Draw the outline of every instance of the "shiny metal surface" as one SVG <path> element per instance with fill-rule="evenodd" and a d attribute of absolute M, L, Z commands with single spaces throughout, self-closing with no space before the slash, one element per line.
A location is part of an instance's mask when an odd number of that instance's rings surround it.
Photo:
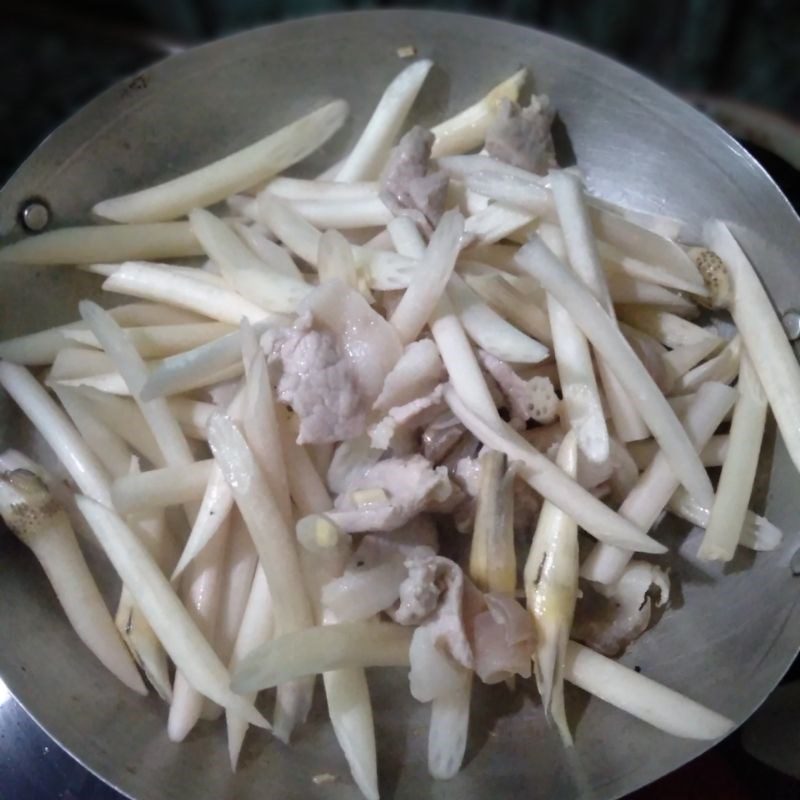
<path fill-rule="evenodd" d="M 21 236 L 18 213 L 26 198 L 42 197 L 51 208 L 53 226 L 85 221 L 94 201 L 177 174 L 230 151 L 330 97 L 343 96 L 353 104 L 352 122 L 304 169 L 311 174 L 341 154 L 358 131 L 387 81 L 402 67 L 396 48 L 410 44 L 437 63 L 414 115 L 424 125 L 464 106 L 521 65 L 530 66 L 537 90 L 551 95 L 591 189 L 610 199 L 680 216 L 695 224 L 714 214 L 732 221 L 782 312 L 797 305 L 800 295 L 796 256 L 800 243 L 800 222 L 768 176 L 730 137 L 687 105 L 636 74 L 598 55 L 545 34 L 501 22 L 430 12 L 369 12 L 289 22 L 245 34 L 178 55 L 105 93 L 51 136 L 0 192 L 0 235 Z M 120 688 L 77 642 L 68 628 L 32 558 L 10 537 L 0 537 L 0 673 L 13 693 L 51 734 L 92 770 L 137 800 L 288 798 L 354 798 L 356 794 L 320 704 L 290 750 L 266 735 L 249 737 L 238 774 L 230 774 L 222 727 L 202 723 L 182 746 L 170 745 L 165 734 L 165 709 L 153 698 L 144 701 Z M 708 745 L 674 739 L 574 691 L 568 694 L 568 714 L 576 733 L 576 750 L 566 754 L 548 729 L 532 689 L 510 696 L 503 686 L 478 688 L 465 767 L 452 782 L 433 783 L 426 770 L 427 709 L 409 700 L 406 675 L 397 670 L 371 674 L 383 792 L 385 798 L 542 798 L 615 798 L 651 781 L 699 754 Z M 724 570 L 695 561 L 698 536 L 677 524 L 663 525 L 659 536 L 674 548 L 669 560 L 678 586 L 673 604 L 659 624 L 628 653 L 625 661 L 741 722 L 766 698 L 797 652 L 800 641 L 800 581 L 789 569 L 800 511 L 798 480 L 780 443 L 772 441 L 763 459 L 758 502 L 789 539 L 775 554 L 742 555 Z M 62 270 L 4 268 L 0 270 L 0 334 L 5 337 L 76 317 L 76 299 L 94 292 L 95 281 L 85 274 Z M 4 397 L 0 399 L 0 442 L 35 445 Z M 317 786 L 311 778 L 322 772 L 338 776 L 335 782 Z M 111 598 L 115 582 L 97 559 Z"/>

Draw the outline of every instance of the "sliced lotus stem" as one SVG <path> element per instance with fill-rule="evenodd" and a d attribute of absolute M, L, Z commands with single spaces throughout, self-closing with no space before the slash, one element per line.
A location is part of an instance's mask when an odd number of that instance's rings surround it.
<path fill-rule="evenodd" d="M 727 455 L 729 440 L 728 434 L 718 434 L 711 437 L 701 452 L 701 459 L 705 467 L 709 468 L 722 466 Z M 653 440 L 648 440 L 628 444 L 628 450 L 638 467 L 643 470 L 647 468 L 659 451 L 658 443 Z M 681 404 L 680 410 L 675 410 L 682 419 L 695 401 L 696 395 L 689 395 L 681 398 L 690 401 L 685 404 Z"/>
<path fill-rule="evenodd" d="M 302 274 L 292 259 L 287 250 L 269 239 L 260 229 L 240 223 L 233 223 L 237 232 L 255 254 L 273 271 L 289 278 L 303 279 Z"/>
<path fill-rule="evenodd" d="M 125 514 L 183 504 L 198 500 L 202 497 L 209 481 L 214 463 L 213 459 L 209 459 L 191 463 L 151 470 L 139 474 L 127 475 L 117 479 L 113 484 L 111 490 L 113 504 L 119 513 Z"/>
<path fill-rule="evenodd" d="M 317 265 L 317 269 L 320 276 L 320 282 L 338 279 L 351 288 L 357 290 L 359 289 L 359 282 L 351 245 L 338 230 L 327 230 L 320 239 Z"/>
<path fill-rule="evenodd" d="M 219 266 L 225 281 L 244 297 L 269 311 L 291 313 L 312 288 L 301 279 L 290 278 L 273 271 L 257 256 L 249 248 L 225 222 L 204 209 L 195 209 L 189 214 L 190 224 L 208 256 Z"/>
<path fill-rule="evenodd" d="M 174 219 L 185 214 L 194 208 L 209 206 L 231 195 L 263 182 L 303 159 L 323 144 L 341 127 L 348 113 L 348 106 L 343 100 L 335 100 L 241 150 L 189 173 L 153 187 L 98 203 L 92 210 L 99 216 L 122 222 L 146 222 Z"/>
<path fill-rule="evenodd" d="M 493 276 L 465 276 L 467 283 L 503 317 L 520 330 L 532 337 L 549 345 L 552 344 L 552 334 L 548 317 L 544 309 L 524 297 L 501 276 L 498 274 Z"/>
<path fill-rule="evenodd" d="M 704 328 L 669 312 L 643 307 L 627 306 L 616 310 L 619 318 L 626 323 L 658 340 L 667 347 L 672 349 L 704 342 L 712 342 L 719 347 L 725 344 L 724 340 L 712 330 Z"/>
<path fill-rule="evenodd" d="M 193 465 L 194 458 L 186 439 L 167 403 L 163 398 L 146 401 L 142 400 L 140 394 L 148 375 L 147 368 L 133 345 L 124 332 L 105 311 L 95 304 L 88 301 L 82 301 L 79 306 L 81 314 L 103 347 L 104 351 L 111 357 L 129 388 L 141 412 L 148 424 L 158 444 L 167 465 L 176 467 Z"/>
<path fill-rule="evenodd" d="M 207 436 L 207 428 L 211 415 L 219 409 L 215 404 L 196 400 L 183 396 L 175 396 L 168 399 L 168 405 L 186 435 L 194 439 L 205 440 Z M 241 370 L 230 377 L 238 377 L 244 367 L 242 366 Z"/>
<path fill-rule="evenodd" d="M 191 563 L 183 577 L 183 602 L 198 629 L 207 641 L 213 642 L 221 600 L 223 576 L 226 568 L 225 557 L 229 535 L 229 524 L 225 523 L 221 530 Z M 204 698 L 181 670 L 177 670 L 173 687 L 173 697 L 169 714 L 167 730 L 170 741 L 182 742 L 199 719 L 203 710 Z"/>
<path fill-rule="evenodd" d="M 766 422 L 767 400 L 753 366 L 745 355 L 737 386 L 738 396 L 734 409 L 730 432 L 728 449 L 706 531 L 698 552 L 699 558 L 727 562 L 733 557 L 738 541 L 738 537 L 743 527 L 753 489 Z"/>
<path fill-rule="evenodd" d="M 230 671 L 234 672 L 245 656 L 272 638 L 275 626 L 274 612 L 272 598 L 263 568 L 258 563 L 242 621 L 238 632 L 229 664 Z M 239 715 L 226 711 L 226 720 L 228 735 L 228 746 L 231 768 L 235 771 L 241 749 L 248 727 L 248 721 Z M 255 701 L 256 692 L 244 694 L 244 699 L 251 703 Z"/>
<path fill-rule="evenodd" d="M 377 194 L 373 196 L 329 200 L 325 199 L 290 200 L 294 210 L 311 223 L 319 228 L 345 230 L 383 226 L 389 223 L 394 218 L 392 213 Z"/>
<path fill-rule="evenodd" d="M 500 203 L 494 203 L 466 219 L 464 231 L 465 240 L 473 244 L 490 245 L 502 240 L 530 225 L 538 217 L 535 213 L 519 209 L 511 205 Z"/>
<path fill-rule="evenodd" d="M 437 159 L 437 166 L 452 177 L 462 182 L 476 175 L 487 177 L 507 176 L 514 179 L 546 189 L 549 187 L 549 177 L 544 177 L 489 156 L 484 149 L 479 153 L 466 155 L 445 155 Z"/>
<path fill-rule="evenodd" d="M 377 197 L 380 187 L 377 181 L 350 182 L 346 183 L 317 179 L 315 180 L 285 177 L 281 176 L 273 179 L 266 185 L 265 190 L 279 197 L 290 200 L 347 200 Z"/>
<path fill-rule="evenodd" d="M 95 349 L 71 346 L 63 348 L 54 359 L 51 369 L 47 374 L 47 381 L 52 382 L 90 376 L 95 376 L 114 372 L 115 368 L 112 360 L 104 353 Z"/>
<path fill-rule="evenodd" d="M 737 334 L 717 355 L 700 364 L 676 379 L 670 390 L 677 394 L 693 393 L 704 383 L 710 381 L 729 383 L 733 381 L 739 373 L 739 369 L 742 352 L 742 338 Z"/>
<path fill-rule="evenodd" d="M 133 260 L 150 260 L 176 258 L 201 255 L 202 249 L 186 221 L 166 223 L 138 225 L 104 225 L 72 227 L 41 233 L 0 248 L 0 263 L 12 263 L 22 265 L 42 266 L 84 264 Z"/>
<path fill-rule="evenodd" d="M 22 468 L 0 473 L 0 514 L 8 526 L 32 551 L 44 570 L 72 627 L 84 643 L 105 667 L 128 687 L 144 695 L 147 691 L 122 641 L 83 556 L 66 513 L 51 495 L 35 464 L 29 463 L 33 469 Z"/>
<path fill-rule="evenodd" d="M 462 764 L 467 742 L 470 712 L 471 691 L 473 676 L 471 671 L 465 670 L 459 675 L 460 685 L 455 686 L 452 691 L 445 695 L 432 699 L 428 739 L 428 770 L 432 777 L 439 780 L 448 780 L 457 774 Z"/>
<path fill-rule="evenodd" d="M 253 322 L 265 319 L 275 319 L 269 313 L 250 301 L 243 298 L 234 291 L 210 285 L 181 273 L 163 270 L 146 262 L 136 261 L 127 261 L 120 264 L 103 283 L 104 290 L 169 304 L 192 311 L 231 325 L 238 325 L 243 316 Z"/>
<path fill-rule="evenodd" d="M 209 444 L 233 493 L 236 502 L 248 528 L 266 573 L 274 603 L 277 630 L 288 633 L 313 625 L 313 617 L 308 597 L 303 587 L 301 571 L 293 533 L 289 531 L 270 487 L 252 452 L 239 431 L 229 418 L 219 414 L 213 417 L 209 426 Z"/>
<path fill-rule="evenodd" d="M 710 339 L 693 344 L 681 346 L 664 354 L 662 358 L 668 382 L 671 388 L 676 381 L 717 351 L 719 347 L 718 343 Z"/>
<path fill-rule="evenodd" d="M 450 211 L 445 213 L 433 233 L 427 250 L 407 289 L 389 320 L 398 333 L 402 342 L 406 344 L 416 339 L 435 309 L 446 288 L 448 280 L 454 267 L 464 229 L 464 221 L 459 211 Z"/>
<path fill-rule="evenodd" d="M 449 300 L 444 296 L 439 303 L 430 324 L 430 329 L 448 374 L 451 383 L 461 400 L 477 413 L 492 420 L 497 414 L 495 405 L 473 350 Z"/>
<path fill-rule="evenodd" d="M 0 385 L 4 388 L 54 452 L 81 491 L 99 502 L 110 505 L 111 501 L 108 474 L 66 415 L 51 398 L 46 391 L 24 367 L 0 361 Z"/>
<path fill-rule="evenodd" d="M 157 326 L 164 325 L 190 325 L 204 322 L 203 317 L 192 312 L 163 304 L 137 301 L 120 305 L 110 309 L 109 313 L 120 326 L 127 327 Z M 85 323 L 81 320 L 75 324 L 85 328 Z"/>
<path fill-rule="evenodd" d="M 300 677 L 314 675 L 334 670 L 376 666 L 409 666 L 409 648 L 412 632 L 410 628 L 391 623 L 359 621 L 312 627 L 281 636 L 263 645 L 246 657 L 234 671 L 232 685 L 234 691 L 243 693 L 273 687 Z"/>
<path fill-rule="evenodd" d="M 611 297 L 615 305 L 644 305 L 665 310 L 680 316 L 692 317 L 699 315 L 699 309 L 692 301 L 677 293 L 667 288 L 626 275 L 620 272 L 610 272 L 607 280 Z"/>
<path fill-rule="evenodd" d="M 94 532 L 112 564 L 179 670 L 183 671 L 190 683 L 201 693 L 260 727 L 268 727 L 268 724 L 252 705 L 231 691 L 229 673 L 190 616 L 156 562 L 131 530 L 114 511 L 84 496 L 78 496 L 75 501 Z"/>
<path fill-rule="evenodd" d="M 506 471 L 505 456 L 501 453 L 485 449 L 480 456 L 480 480 L 470 553 L 469 576 L 482 591 L 515 594 L 517 576 L 513 526 L 514 514 L 513 484 L 516 476 L 513 470 Z"/>
<path fill-rule="evenodd" d="M 800 432 L 798 402 L 800 387 L 800 367 L 777 314 L 756 272 L 730 230 L 723 222 L 716 221 L 708 224 L 704 230 L 704 240 L 711 249 L 720 256 L 733 283 L 733 295 L 730 310 L 765 393 L 788 451 L 796 467 L 800 468 Z"/>
<path fill-rule="evenodd" d="M 619 515 L 644 530 L 649 530 L 677 488 L 678 480 L 662 448 L 643 473 L 619 509 Z M 720 383 L 706 383 L 699 391 L 683 420 L 688 437 L 698 452 L 703 448 L 732 406 L 736 398 L 736 391 Z M 632 556 L 631 552 L 601 544 L 595 547 L 582 564 L 581 575 L 586 579 L 606 584 L 615 583 L 621 576 Z"/>
<path fill-rule="evenodd" d="M 70 388 L 90 388 L 111 395 L 124 397 L 130 396 L 130 392 L 123 378 L 117 371 L 104 373 L 92 374 L 80 377 L 56 380 L 50 377 L 47 382 L 49 386 L 64 386 Z"/>
<path fill-rule="evenodd" d="M 738 545 L 757 551 L 773 551 L 781 544 L 783 537 L 782 531 L 765 518 L 747 510 L 742 527 L 738 534 Z M 712 512 L 698 503 L 681 487 L 672 497 L 667 507 L 670 512 L 683 519 L 699 527 L 706 528 Z"/>
<path fill-rule="evenodd" d="M 486 132 L 501 101 L 506 98 L 512 101 L 516 101 L 522 86 L 525 82 L 528 74 L 526 69 L 521 69 L 489 91 L 482 99 L 432 129 L 435 139 L 432 152 L 434 158 L 467 152 L 483 145 Z"/>
<path fill-rule="evenodd" d="M 565 746 L 572 746 L 572 738 L 565 715 L 563 685 L 566 650 L 578 595 L 579 554 L 577 524 L 573 519 L 546 500 L 541 510 L 524 571 L 524 584 L 528 608 L 533 617 L 537 633 L 536 650 L 534 658 L 535 676 L 546 714 L 555 724 Z M 577 443 L 573 433 L 566 435 L 559 449 L 556 464 L 573 480 L 577 474 Z"/>
<path fill-rule="evenodd" d="M 233 330 L 230 326 L 219 323 L 201 323 L 197 324 L 181 325 L 145 326 L 128 329 L 127 334 L 139 353 L 144 358 L 161 358 L 188 350 L 217 339 Z M 100 347 L 99 343 L 94 335 L 90 331 L 77 329 L 64 332 L 65 340 L 76 342 L 87 347 Z"/>
<path fill-rule="evenodd" d="M 683 485 L 702 502 L 710 502 L 713 492 L 710 481 L 689 438 L 661 392 L 633 350 L 609 316 L 576 277 L 572 275 L 540 240 L 534 239 L 521 249 L 515 261 L 541 283 L 568 312 L 592 344 L 600 357 L 604 359 L 635 404 L 638 411 L 653 434 Z"/>
<path fill-rule="evenodd" d="M 164 459 L 159 446 L 144 417 L 134 401 L 130 398 L 116 397 L 89 387 L 81 387 L 73 390 L 87 400 L 96 416 L 111 430 L 127 442 L 132 449 L 144 457 L 155 467 L 164 466 Z"/>
<path fill-rule="evenodd" d="M 665 547 L 652 539 L 588 492 L 532 446 L 497 416 L 487 419 L 466 405 L 455 389 L 449 388 L 445 390 L 445 399 L 449 407 L 471 433 L 488 447 L 505 453 L 509 460 L 518 462 L 518 475 L 543 497 L 573 517 L 580 526 L 597 539 L 624 547 L 633 547 L 642 552 L 660 553 L 666 551 Z"/>
<path fill-rule="evenodd" d="M 336 176 L 337 182 L 350 182 L 376 179 L 385 163 L 390 151 L 411 108 L 433 64 L 431 60 L 423 59 L 410 65 L 392 80 L 384 92 L 370 119 L 356 144 L 345 159 Z"/>
<path fill-rule="evenodd" d="M 734 727 L 733 721 L 712 710 L 620 663 L 597 653 L 571 640 L 568 645 L 565 667 L 565 679 L 592 695 L 663 731 L 679 737 L 703 740 L 719 739 L 729 733 Z"/>
<path fill-rule="evenodd" d="M 458 274 L 452 273 L 448 282 L 447 293 L 468 336 L 482 349 L 501 360 L 514 363 L 537 363 L 549 357 L 549 351 L 547 347 L 535 339 L 530 337 L 508 322 L 488 305 L 481 298 Z"/>

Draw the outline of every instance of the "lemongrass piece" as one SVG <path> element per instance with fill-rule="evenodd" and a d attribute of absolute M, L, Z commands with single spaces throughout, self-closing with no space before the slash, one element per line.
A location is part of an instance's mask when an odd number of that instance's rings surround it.
<path fill-rule="evenodd" d="M 224 559 L 228 541 L 229 523 L 224 523 L 222 529 L 189 566 L 183 578 L 182 598 L 186 608 L 198 629 L 208 642 L 213 642 L 220 603 L 222 576 L 225 568 Z M 201 716 L 204 700 L 202 695 L 191 683 L 189 679 L 181 670 L 177 670 L 173 686 L 173 696 L 168 718 L 167 731 L 170 741 L 177 742 L 183 741 Z"/>
<path fill-rule="evenodd" d="M 566 650 L 578 595 L 579 554 L 577 524 L 573 519 L 546 500 L 542 507 L 524 570 L 524 585 L 528 608 L 533 617 L 537 634 L 534 660 L 535 676 L 546 715 L 554 722 L 565 746 L 571 747 L 572 739 L 565 713 L 563 684 Z M 556 463 L 573 480 L 577 474 L 577 443 L 573 433 L 567 433 L 559 448 Z"/>
<path fill-rule="evenodd" d="M 451 383 L 461 400 L 472 410 L 484 417 L 492 420 L 497 414 L 495 406 L 473 350 L 447 296 L 441 298 L 430 323 L 430 329 L 448 374 Z"/>
<path fill-rule="evenodd" d="M 118 515 L 110 509 L 84 496 L 78 496 L 75 501 L 94 532 L 115 569 L 122 579 L 178 669 L 182 670 L 189 681 L 198 691 L 223 706 L 243 716 L 252 724 L 268 728 L 268 722 L 246 701 L 230 690 L 230 675 L 193 621 L 155 561 L 142 543 Z"/>
<path fill-rule="evenodd" d="M 630 306 L 625 306 L 617 309 L 617 316 L 624 322 L 656 339 L 667 347 L 672 349 L 684 346 L 697 344 L 701 342 L 712 342 L 719 346 L 724 345 L 724 340 L 713 331 L 702 327 L 669 312 L 644 307 Z"/>
<path fill-rule="evenodd" d="M 273 687 L 298 678 L 335 670 L 383 666 L 409 666 L 409 648 L 412 631 L 409 627 L 383 622 L 359 621 L 312 627 L 286 634 L 266 643 L 248 655 L 234 671 L 231 685 L 234 691 L 244 693 Z"/>
<path fill-rule="evenodd" d="M 249 530 L 267 576 L 274 603 L 277 628 L 279 632 L 290 632 L 310 626 L 313 620 L 309 601 L 304 590 L 294 538 L 287 528 L 273 494 L 262 471 L 241 434 L 231 420 L 221 414 L 216 414 L 209 423 L 209 444 L 233 493 L 236 502 Z"/>
<path fill-rule="evenodd" d="M 367 228 L 387 225 L 393 218 L 393 214 L 377 195 L 373 197 L 328 200 L 314 199 L 294 200 L 290 201 L 295 211 L 312 224 L 323 229 L 334 228 L 340 230 Z"/>
<path fill-rule="evenodd" d="M 662 448 L 643 473 L 619 509 L 619 515 L 644 530 L 649 530 L 677 488 L 678 480 Z M 684 430 L 692 445 L 698 452 L 702 449 L 735 402 L 737 392 L 724 384 L 710 382 L 703 385 L 683 419 Z M 605 584 L 617 583 L 632 556 L 631 551 L 601 544 L 596 546 L 582 564 L 581 575 L 586 579 Z"/>
<path fill-rule="evenodd" d="M 208 256 L 219 266 L 225 281 L 241 295 L 268 311 L 291 313 L 312 288 L 301 279 L 289 278 L 270 270 L 247 246 L 225 222 L 204 209 L 194 209 L 189 216 L 190 224 Z"/>
<path fill-rule="evenodd" d="M 29 547 L 43 568 L 71 625 L 79 637 L 104 666 L 121 681 L 135 692 L 145 695 L 147 691 L 130 656 L 118 635 L 117 630 L 83 556 L 67 514 L 53 498 L 34 464 L 30 464 L 36 471 L 23 467 L 0 473 L 0 514 L 8 526 L 25 545 Z"/>
<path fill-rule="evenodd" d="M 376 179 L 385 163 L 391 148 L 415 99 L 433 64 L 431 60 L 423 59 L 410 65 L 395 77 L 385 90 L 363 132 L 337 172 L 336 182 L 350 182 Z"/>
<path fill-rule="evenodd" d="M 464 219 L 458 211 L 451 210 L 445 213 L 434 231 L 425 254 L 410 283 L 389 321 L 397 331 L 404 345 L 416 339 L 433 312 L 442 296 L 455 263 L 464 229 Z"/>
<path fill-rule="evenodd" d="M 541 283 L 565 308 L 621 383 L 661 447 L 682 484 L 702 502 L 710 502 L 713 494 L 710 481 L 689 438 L 661 392 L 622 334 L 589 291 L 572 275 L 540 240 L 532 239 L 518 254 L 516 262 Z"/>
<path fill-rule="evenodd" d="M 120 514 L 125 514 L 183 504 L 196 500 L 202 497 L 214 464 L 213 460 L 208 459 L 191 463 L 165 467 L 118 478 L 112 485 L 111 494 L 114 506 Z"/>
<path fill-rule="evenodd" d="M 302 279 L 302 274 L 285 248 L 272 241 L 254 226 L 250 226 L 239 223 L 233 223 L 237 232 L 255 254 L 273 271 L 290 278 Z"/>
<path fill-rule="evenodd" d="M 432 777 L 439 780 L 447 780 L 455 776 L 461 767 L 466 748 L 470 713 L 471 690 L 474 673 L 464 669 L 458 676 L 458 684 L 454 685 L 451 691 L 432 700 L 428 739 L 428 770 Z"/>
<path fill-rule="evenodd" d="M 739 373 L 739 369 L 742 352 L 742 338 L 737 334 L 718 354 L 695 367 L 676 379 L 671 388 L 672 393 L 681 394 L 692 393 L 707 381 L 714 381 L 725 383 L 731 383 Z"/>
<path fill-rule="evenodd" d="M 566 680 L 602 700 L 661 730 L 679 737 L 702 740 L 712 740 L 722 738 L 735 727 L 732 721 L 677 692 L 615 661 L 571 640 L 567 647 L 564 676 Z"/>
<path fill-rule="evenodd" d="M 727 562 L 733 557 L 744 522 L 753 489 L 765 427 L 767 411 L 767 400 L 751 361 L 744 355 L 737 387 L 738 397 L 734 408 L 727 455 L 723 465 L 716 494 L 705 533 L 698 552 L 699 558 Z"/>
<path fill-rule="evenodd" d="M 469 431 L 486 446 L 505 453 L 510 460 L 521 462 L 518 466 L 518 475 L 543 497 L 573 517 L 579 525 L 598 540 L 624 547 L 632 547 L 642 552 L 661 553 L 667 549 L 611 509 L 574 481 L 496 415 L 488 419 L 468 406 L 454 388 L 445 389 L 445 399 L 449 407 Z"/>
<path fill-rule="evenodd" d="M 318 179 L 314 180 L 295 178 L 281 176 L 275 178 L 268 183 L 264 190 L 276 196 L 290 200 L 346 200 L 378 197 L 379 185 L 378 181 L 367 181 L 342 183 Z"/>
<path fill-rule="evenodd" d="M 457 273 L 452 273 L 448 283 L 447 294 L 455 309 L 462 326 L 468 335 L 478 346 L 501 360 L 514 363 L 537 363 L 548 357 L 549 351 L 546 346 L 516 328 L 486 304 L 480 297 Z"/>
<path fill-rule="evenodd" d="M 341 127 L 348 113 L 348 106 L 343 100 L 335 100 L 276 131 L 257 142 L 219 160 L 169 181 L 137 192 L 103 201 L 94 206 L 93 212 L 99 216 L 121 222 L 148 222 L 172 219 L 182 216 L 194 208 L 209 206 L 227 197 L 264 181 L 303 159 L 323 144 Z"/>
<path fill-rule="evenodd" d="M 146 401 L 141 400 L 140 392 L 146 381 L 148 373 L 143 361 L 124 332 L 105 311 L 95 304 L 88 301 L 82 301 L 79 306 L 80 313 L 90 327 L 108 355 L 112 358 L 129 388 L 141 412 L 155 437 L 167 465 L 177 467 L 191 465 L 195 460 L 185 437 L 167 403 L 163 398 Z"/>
<path fill-rule="evenodd" d="M 132 260 L 150 260 L 174 258 L 202 255 L 202 248 L 186 222 L 162 223 L 138 225 L 103 225 L 74 227 L 44 232 L 0 248 L 0 263 L 39 266 L 83 264 Z"/>
<path fill-rule="evenodd" d="M 264 570 L 259 562 L 256 569 L 245 610 L 229 662 L 229 668 L 232 674 L 245 656 L 272 638 L 275 625 L 272 597 Z M 231 768 L 235 771 L 241 749 L 248 727 L 248 720 L 227 710 L 226 719 L 228 738 L 228 749 Z M 244 694 L 244 700 L 253 703 L 257 695 L 256 691 Z"/>
<path fill-rule="evenodd" d="M 701 460 L 706 468 L 722 466 L 727 455 L 729 440 L 728 434 L 718 434 L 711 437 L 701 452 Z M 658 443 L 653 440 L 646 440 L 628 444 L 628 451 L 634 460 L 639 469 L 646 469 L 659 451 Z M 695 401 L 696 394 L 679 398 L 688 401 L 685 405 L 681 404 L 681 409 L 676 411 L 682 419 L 690 407 Z"/>
<path fill-rule="evenodd" d="M 765 518 L 747 510 L 741 530 L 738 533 L 738 545 L 757 551 L 771 551 L 777 549 L 783 538 L 782 531 Z M 706 527 L 711 514 L 710 509 L 703 507 L 687 494 L 684 488 L 679 488 L 671 499 L 667 507 L 670 512 L 683 519 L 699 527 Z"/>
<path fill-rule="evenodd" d="M 433 159 L 458 153 L 463 153 L 481 146 L 484 142 L 485 134 L 502 99 L 517 100 L 521 88 L 527 77 L 527 70 L 523 68 L 493 88 L 478 102 L 431 129 L 435 137 L 432 152 Z"/>
<path fill-rule="evenodd" d="M 128 472 L 131 456 L 131 452 L 126 442 L 93 414 L 91 406 L 80 393 L 67 387 L 56 387 L 55 392 L 62 405 L 89 448 L 112 477 L 120 477 Z"/>
<path fill-rule="evenodd" d="M 501 203 L 493 203 L 485 209 L 467 218 L 464 229 L 465 240 L 473 244 L 490 245 L 507 238 L 511 234 L 529 225 L 536 218 L 535 214 Z"/>
<path fill-rule="evenodd" d="M 104 504 L 111 505 L 109 479 L 108 474 L 65 414 L 51 398 L 46 391 L 24 367 L 0 361 L 0 385 L 4 388 L 54 452 L 81 492 Z"/>
<path fill-rule="evenodd" d="M 104 291 L 120 293 L 177 306 L 232 325 L 238 325 L 243 316 L 253 322 L 265 319 L 276 319 L 265 310 L 231 290 L 213 286 L 180 273 L 166 271 L 146 262 L 128 261 L 117 266 L 102 284 Z"/>
<path fill-rule="evenodd" d="M 664 354 L 662 358 L 666 374 L 666 379 L 670 387 L 680 378 L 717 351 L 719 344 L 709 339 L 694 344 L 686 345 L 676 348 Z"/>

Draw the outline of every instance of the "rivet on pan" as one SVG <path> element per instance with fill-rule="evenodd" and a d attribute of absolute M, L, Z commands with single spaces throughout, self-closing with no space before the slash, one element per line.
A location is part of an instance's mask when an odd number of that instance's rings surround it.
<path fill-rule="evenodd" d="M 47 226 L 50 220 L 50 211 L 46 204 L 40 200 L 28 200 L 22 207 L 20 215 L 22 225 L 30 232 L 40 232 Z"/>
<path fill-rule="evenodd" d="M 800 548 L 798 548 L 792 557 L 790 564 L 790 568 L 793 576 L 800 576 Z"/>
<path fill-rule="evenodd" d="M 800 310 L 792 309 L 785 312 L 782 316 L 782 320 L 784 328 L 788 337 L 792 342 L 800 338 Z"/>

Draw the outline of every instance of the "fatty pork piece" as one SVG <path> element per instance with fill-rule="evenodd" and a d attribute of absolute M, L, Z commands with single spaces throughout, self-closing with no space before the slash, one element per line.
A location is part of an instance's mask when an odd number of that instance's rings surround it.
<path fill-rule="evenodd" d="M 328 517 L 344 531 L 352 533 L 380 530 L 387 531 L 399 528 L 421 512 L 445 510 L 455 491 L 445 467 L 434 467 L 422 455 L 416 454 L 409 457 L 393 457 L 378 462 L 360 474 L 356 473 L 346 490 L 337 496 L 333 510 L 327 513 Z"/>
<path fill-rule="evenodd" d="M 359 436 L 365 429 L 368 410 L 382 389 L 386 376 L 403 352 L 400 342 L 391 326 L 369 306 L 362 296 L 337 279 L 320 285 L 303 301 L 298 318 L 293 325 L 268 334 L 262 341 L 271 363 L 279 362 L 281 369 L 277 390 L 278 400 L 291 407 L 300 420 L 298 443 L 330 443 Z"/>
<path fill-rule="evenodd" d="M 583 585 L 583 595 L 577 605 L 571 637 L 608 656 L 617 656 L 633 641 L 646 631 L 651 622 L 653 606 L 662 607 L 669 602 L 670 582 L 667 573 L 659 567 L 640 560 L 632 560 L 618 583 L 608 586 L 599 584 Z"/>
<path fill-rule="evenodd" d="M 554 117 L 554 112 L 546 95 L 532 97 L 528 107 L 522 108 L 517 104 L 507 99 L 501 101 L 496 114 L 487 131 L 485 142 L 486 151 L 494 158 L 520 168 L 542 175 L 546 174 L 549 169 L 556 166 L 555 152 L 551 134 L 551 127 Z"/>
<path fill-rule="evenodd" d="M 416 126 L 403 136 L 391 153 L 381 179 L 381 189 L 380 196 L 386 206 L 396 215 L 407 215 L 425 230 L 429 231 L 437 225 L 444 211 L 449 178 L 441 171 L 429 172 L 431 149 L 435 138 L 431 132 L 420 126 Z"/>

